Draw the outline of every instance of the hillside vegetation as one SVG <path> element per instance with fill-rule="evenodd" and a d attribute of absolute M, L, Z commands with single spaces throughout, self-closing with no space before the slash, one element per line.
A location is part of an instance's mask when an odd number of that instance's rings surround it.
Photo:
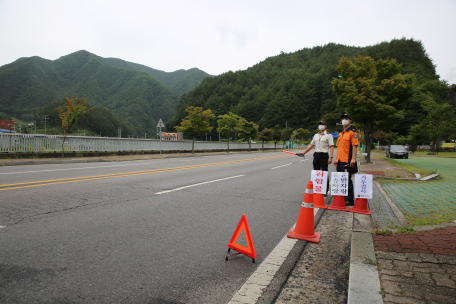
<path fill-rule="evenodd" d="M 420 105 L 423 94 L 432 94 L 436 100 L 444 100 L 448 98 L 449 86 L 446 82 L 440 81 L 433 64 L 420 41 L 402 38 L 367 47 L 353 47 L 331 43 L 290 53 L 283 53 L 269 58 L 243 71 L 228 72 L 218 76 L 204 79 L 200 85 L 180 98 L 176 116 L 166 124 L 167 129 L 173 129 L 185 116 L 185 109 L 189 106 L 196 106 L 211 110 L 216 115 L 226 114 L 230 111 L 260 125 L 260 130 L 278 125 L 283 129 L 287 123 L 288 127 L 315 130 L 318 121 L 323 118 L 328 121 L 330 131 L 338 130 L 335 124 L 340 121 L 340 115 L 344 110 L 339 107 L 331 85 L 331 80 L 338 77 L 335 67 L 343 56 L 352 59 L 358 55 L 369 56 L 375 59 L 395 58 L 402 66 L 402 74 L 414 74 L 416 89 L 414 96 L 407 104 L 404 118 L 395 125 L 390 127 L 401 135 L 406 134 L 410 126 L 419 123 L 426 115 Z"/>
<path fill-rule="evenodd" d="M 105 131 L 105 125 L 118 125 L 106 134 L 117 133 L 117 127 L 125 127 L 122 134 L 134 136 L 155 133 L 157 121 L 161 118 L 164 122 L 174 117 L 179 95 L 192 89 L 208 74 L 197 69 L 184 70 L 168 73 L 118 59 L 112 58 L 103 58 L 85 51 L 79 51 L 53 61 L 43 59 L 39 57 L 21 58 L 10 64 L 0 67 L 0 111 L 24 121 L 29 121 L 36 119 L 42 126 L 41 114 L 51 115 L 51 126 L 58 126 L 59 122 L 50 111 L 42 112 L 52 103 L 59 103 L 63 97 L 73 96 L 86 98 L 90 104 L 100 109 L 93 113 L 104 113 L 104 120 L 109 117 L 111 123 L 101 125 L 96 129 L 97 121 L 91 124 L 93 132 L 97 133 Z"/>

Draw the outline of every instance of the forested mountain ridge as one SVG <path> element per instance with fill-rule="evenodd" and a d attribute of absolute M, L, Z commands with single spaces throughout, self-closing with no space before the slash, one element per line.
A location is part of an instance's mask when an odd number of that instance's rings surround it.
<path fill-rule="evenodd" d="M 343 56 L 351 59 L 359 55 L 370 56 L 375 59 L 395 58 L 403 67 L 402 74 L 415 74 L 417 87 L 417 92 L 407 106 L 404 119 L 395 126 L 395 130 L 401 134 L 407 132 L 408 128 L 422 119 L 424 113 L 420 106 L 420 93 L 429 93 L 440 99 L 445 99 L 449 91 L 448 84 L 440 81 L 433 64 L 420 41 L 402 38 L 367 47 L 353 47 L 331 43 L 290 53 L 283 53 L 269 58 L 243 71 L 229 72 L 213 77 L 204 79 L 202 83 L 189 93 L 182 96 L 179 103 L 176 116 L 166 124 L 168 130 L 174 128 L 186 116 L 185 109 L 189 106 L 199 106 L 211 110 L 216 116 L 232 112 L 258 124 L 261 129 L 278 125 L 285 128 L 285 124 L 294 128 L 306 128 L 314 130 L 318 121 L 323 117 L 328 121 L 330 130 L 334 132 L 336 122 L 340 120 L 340 113 L 344 112 L 337 104 L 337 99 L 332 90 L 331 79 L 338 77 L 335 67 Z M 217 126 L 214 120 L 212 125 Z"/>
<path fill-rule="evenodd" d="M 197 68 L 194 68 L 187 70 L 180 69 L 173 72 L 166 72 L 148 67 L 140 64 L 128 62 L 120 59 L 114 58 L 101 58 L 104 62 L 115 67 L 126 69 L 131 69 L 144 71 L 156 79 L 164 83 L 168 88 L 179 96 L 190 91 L 203 81 L 203 79 L 208 76 L 212 76 Z"/>
<path fill-rule="evenodd" d="M 161 117 L 165 122 L 175 115 L 175 108 L 178 102 L 178 95 L 169 88 L 161 81 L 153 77 L 147 67 L 127 62 L 121 67 L 123 60 L 111 58 L 106 59 L 85 51 L 79 51 L 52 61 L 37 57 L 21 58 L 12 63 L 0 67 L 0 111 L 16 117 L 31 120 L 32 113 L 52 102 L 57 102 L 70 95 L 78 97 L 85 97 L 91 105 L 105 107 L 104 112 L 111 111 L 118 115 L 123 124 L 134 126 L 130 130 L 134 134 L 155 133 L 156 125 Z M 166 81 L 178 91 L 192 88 L 197 85 L 202 76 L 207 74 L 197 69 L 192 69 L 187 71 L 181 70 L 171 73 L 154 70 L 157 75 L 164 75 L 168 77 Z"/>

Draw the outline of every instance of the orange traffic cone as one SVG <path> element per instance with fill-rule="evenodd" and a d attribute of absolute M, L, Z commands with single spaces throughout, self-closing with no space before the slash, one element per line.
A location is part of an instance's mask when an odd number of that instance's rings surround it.
<path fill-rule="evenodd" d="M 310 242 L 319 243 L 320 237 L 320 233 L 316 233 L 314 229 L 314 215 L 313 192 L 313 185 L 312 181 L 309 181 L 304 197 L 299 214 L 295 228 L 291 228 L 286 237 L 292 238 L 309 241 Z"/>
<path fill-rule="evenodd" d="M 328 209 L 328 205 L 325 205 L 324 202 L 324 194 L 316 193 L 314 193 L 313 196 L 314 204 L 314 208 Z"/>
<path fill-rule="evenodd" d="M 356 198 L 354 207 L 350 208 L 349 207 L 349 212 L 364 214 L 371 215 L 372 213 L 373 212 L 368 209 L 368 203 L 367 199 L 363 198 Z"/>
<path fill-rule="evenodd" d="M 349 209 L 345 204 L 345 198 L 344 196 L 340 196 L 334 195 L 333 197 L 333 201 L 332 205 L 327 208 L 329 210 L 345 211 L 349 211 Z"/>

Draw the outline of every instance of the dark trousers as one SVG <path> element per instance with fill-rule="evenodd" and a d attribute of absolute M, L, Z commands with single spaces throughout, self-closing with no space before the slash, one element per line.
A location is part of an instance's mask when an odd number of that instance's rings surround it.
<path fill-rule="evenodd" d="M 348 194 L 348 196 L 344 199 L 351 201 L 355 200 L 354 199 L 354 195 L 352 178 L 352 174 L 349 171 L 347 166 L 347 169 L 344 167 L 349 164 L 348 163 L 338 162 L 336 168 L 337 172 L 349 172 Z"/>
<path fill-rule="evenodd" d="M 326 153 L 315 152 L 313 155 L 314 159 L 313 160 L 313 169 L 316 170 L 328 171 L 328 163 L 329 155 Z M 329 189 L 329 176 L 328 174 L 327 185 L 327 192 Z"/>

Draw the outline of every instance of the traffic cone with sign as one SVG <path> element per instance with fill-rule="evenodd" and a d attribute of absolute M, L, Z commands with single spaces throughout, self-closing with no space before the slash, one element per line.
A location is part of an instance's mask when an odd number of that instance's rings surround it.
<path fill-rule="evenodd" d="M 316 193 L 313 194 L 314 204 L 314 208 L 328 209 L 328 205 L 325 205 L 324 202 L 324 194 Z"/>
<path fill-rule="evenodd" d="M 309 181 L 307 187 L 301 207 L 297 222 L 295 228 L 291 228 L 286 237 L 292 238 L 309 241 L 310 242 L 319 243 L 321 235 L 315 232 L 314 221 L 314 215 L 313 192 L 313 185 L 312 181 Z"/>
<path fill-rule="evenodd" d="M 367 199 L 363 198 L 356 198 L 354 207 L 350 208 L 349 207 L 349 212 L 364 214 L 371 215 L 372 213 L 372 211 L 368 209 L 368 203 Z"/>
<path fill-rule="evenodd" d="M 327 208 L 329 210 L 345 211 L 349 211 L 349 209 L 345 204 L 345 198 L 344 196 L 334 195 L 332 205 Z"/>

